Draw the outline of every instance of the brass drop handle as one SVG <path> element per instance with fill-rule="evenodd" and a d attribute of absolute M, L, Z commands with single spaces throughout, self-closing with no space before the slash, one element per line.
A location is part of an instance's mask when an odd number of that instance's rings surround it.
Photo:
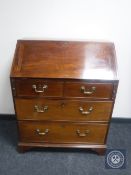
<path fill-rule="evenodd" d="M 76 133 L 77 133 L 79 137 L 85 137 L 89 134 L 90 130 L 87 130 L 83 133 L 82 134 L 78 128 L 76 131 Z"/>
<path fill-rule="evenodd" d="M 45 136 L 47 133 L 48 135 L 49 129 L 45 129 L 45 131 L 43 132 L 40 131 L 40 129 L 36 129 L 37 134 L 40 135 Z"/>
<path fill-rule="evenodd" d="M 92 88 L 91 86 L 91 90 L 86 90 L 85 86 L 81 86 L 81 92 L 85 94 L 89 95 L 93 94 L 96 89 L 97 88 L 93 86 Z"/>
<path fill-rule="evenodd" d="M 85 110 L 81 107 L 79 107 L 79 112 L 80 110 L 81 114 L 86 115 L 90 114 L 93 110 L 93 107 L 91 107 L 87 110 L 89 111 L 83 111 Z"/>
<path fill-rule="evenodd" d="M 46 89 L 49 87 L 47 85 L 43 85 L 42 90 L 38 90 L 36 85 L 32 85 L 32 87 L 35 91 L 37 93 L 43 93 L 45 90 Z"/>
<path fill-rule="evenodd" d="M 36 105 L 34 107 L 34 111 L 39 113 L 43 113 L 47 111 L 48 110 L 48 106 L 38 107 L 40 106 Z"/>

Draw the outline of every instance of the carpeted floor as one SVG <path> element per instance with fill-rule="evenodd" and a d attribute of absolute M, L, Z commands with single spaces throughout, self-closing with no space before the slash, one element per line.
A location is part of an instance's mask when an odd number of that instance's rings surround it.
<path fill-rule="evenodd" d="M 76 149 L 39 149 L 30 151 L 23 154 L 18 153 L 16 149 L 17 139 L 17 129 L 15 121 L 9 121 L 1 120 L 0 123 L 0 175 L 113 175 L 111 174 L 120 175 L 131 175 L 131 123 L 124 124 L 112 123 L 110 129 L 108 140 L 108 148 L 117 149 L 125 149 L 127 152 L 127 165 L 126 169 L 119 170 L 117 169 L 110 170 L 105 168 L 105 156 L 99 156 L 95 153 Z"/>

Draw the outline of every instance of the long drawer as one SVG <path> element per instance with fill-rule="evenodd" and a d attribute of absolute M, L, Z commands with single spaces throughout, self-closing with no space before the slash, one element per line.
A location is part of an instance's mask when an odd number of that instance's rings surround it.
<path fill-rule="evenodd" d="M 31 121 L 33 122 L 25 121 L 20 121 L 18 122 L 20 134 L 20 141 L 23 142 L 42 142 L 47 143 L 45 142 L 52 143 L 79 143 L 98 144 L 102 144 L 104 143 L 107 130 L 107 124 L 91 124 L 63 122 L 39 122 Z"/>
<path fill-rule="evenodd" d="M 112 110 L 112 105 L 113 105 L 112 101 L 88 101 L 82 100 L 84 101 L 74 100 L 57 100 L 37 99 L 16 99 L 18 98 L 15 99 L 16 109 L 18 119 L 23 120 L 29 120 L 27 119 L 34 120 L 66 120 L 93 121 L 108 121 Z"/>

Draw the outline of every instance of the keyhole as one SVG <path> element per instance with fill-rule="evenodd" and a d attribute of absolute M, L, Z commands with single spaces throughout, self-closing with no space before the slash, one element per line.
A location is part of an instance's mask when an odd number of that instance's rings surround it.
<path fill-rule="evenodd" d="M 65 105 L 65 103 L 63 101 L 61 104 L 62 109 Z"/>

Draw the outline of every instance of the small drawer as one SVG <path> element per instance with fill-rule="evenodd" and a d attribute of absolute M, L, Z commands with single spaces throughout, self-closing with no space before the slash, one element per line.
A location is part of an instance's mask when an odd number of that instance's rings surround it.
<path fill-rule="evenodd" d="M 55 81 L 48 81 L 41 79 L 18 79 L 16 80 L 15 80 L 14 84 L 16 92 L 16 96 L 23 97 L 42 97 L 46 96 L 46 97 L 50 96 L 55 97 L 59 97 L 63 96 L 63 82 Z"/>
<path fill-rule="evenodd" d="M 30 122 L 20 121 L 18 122 L 20 134 L 20 141 L 23 142 L 31 142 L 58 143 L 79 143 L 98 144 L 102 144 L 104 143 L 107 130 L 107 124 L 87 124 L 79 123 L 59 122 Z"/>
<path fill-rule="evenodd" d="M 57 100 L 37 99 L 20 99 L 16 98 L 15 101 L 16 107 L 16 111 L 18 119 L 23 120 L 63 120 L 82 121 L 108 121 L 110 117 L 113 105 L 113 101 L 91 101 L 81 100 L 83 101 L 75 100 Z"/>
<path fill-rule="evenodd" d="M 64 96 L 67 97 L 77 97 L 94 98 L 98 99 L 101 98 L 106 99 L 110 99 L 112 98 L 113 88 L 113 84 L 111 83 L 94 83 L 78 82 L 70 83 L 72 82 L 67 82 L 65 83 L 64 92 Z"/>

